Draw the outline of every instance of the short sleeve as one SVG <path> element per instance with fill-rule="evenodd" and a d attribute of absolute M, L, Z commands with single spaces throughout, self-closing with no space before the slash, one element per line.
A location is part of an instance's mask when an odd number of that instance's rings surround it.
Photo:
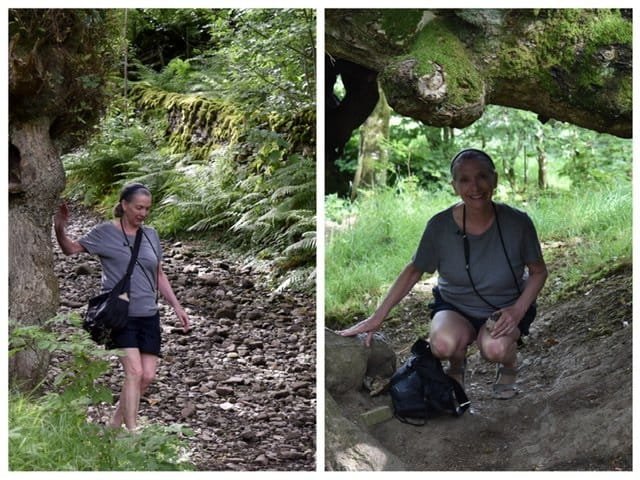
<path fill-rule="evenodd" d="M 163 253 L 159 235 L 155 229 L 151 227 L 144 227 L 144 231 L 148 234 L 149 237 L 152 242 L 154 250 L 157 256 L 158 262 L 161 263 L 163 258 Z"/>
<path fill-rule="evenodd" d="M 415 254 L 414 255 L 412 262 L 415 267 L 422 272 L 433 273 L 437 269 L 438 263 L 438 251 L 435 239 L 435 229 L 433 219 L 431 219 L 427 224 Z"/>
<path fill-rule="evenodd" d="M 535 226 L 533 222 L 529 216 L 525 214 L 524 219 L 522 242 L 522 259 L 525 264 L 538 263 L 542 261 L 543 257 L 541 247 Z"/>
<path fill-rule="evenodd" d="M 105 255 L 108 243 L 105 229 L 109 224 L 103 223 L 96 226 L 77 241 L 91 254 L 100 256 L 101 255 Z"/>

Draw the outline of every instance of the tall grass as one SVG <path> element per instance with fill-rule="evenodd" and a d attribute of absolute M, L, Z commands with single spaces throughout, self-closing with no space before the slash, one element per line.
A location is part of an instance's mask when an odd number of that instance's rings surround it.
<path fill-rule="evenodd" d="M 356 316 L 368 315 L 375 309 L 403 267 L 411 260 L 427 221 L 432 215 L 455 202 L 457 198 L 446 192 L 432 193 L 412 188 L 402 188 L 368 192 L 354 204 L 340 206 L 335 199 L 330 199 L 326 209 L 328 216 L 350 226 L 331 230 L 326 247 L 325 272 L 325 311 L 328 327 L 350 324 Z M 495 199 L 525 210 L 532 218 L 536 225 L 550 271 L 550 277 L 543 293 L 550 299 L 557 299 L 581 285 L 587 279 L 598 276 L 631 262 L 631 184 L 623 183 L 616 186 L 593 188 L 587 191 L 549 192 L 527 202 L 499 197 Z"/>
<path fill-rule="evenodd" d="M 590 279 L 601 277 L 613 270 L 632 263 L 632 191 L 630 183 L 622 183 L 616 186 L 606 186 L 586 191 L 573 191 L 555 195 L 541 196 L 526 209 L 536 224 L 543 246 L 546 261 L 551 265 L 550 277 L 545 292 L 550 300 L 557 300 Z"/>
<path fill-rule="evenodd" d="M 166 429 L 156 426 L 147 427 L 139 435 L 109 429 L 87 422 L 83 402 L 61 402 L 58 396 L 51 394 L 38 398 L 13 392 L 9 399 L 9 469 L 13 471 L 125 471 L 192 470 L 191 465 L 180 460 L 183 450 L 176 436 Z"/>
<path fill-rule="evenodd" d="M 414 183 L 403 181 L 398 189 L 390 188 L 378 191 L 364 192 L 356 204 L 351 207 L 351 215 L 341 219 L 334 215 L 335 220 L 341 220 L 343 225 L 353 224 L 345 227 L 334 229 L 326 245 L 325 272 L 325 310 L 328 322 L 372 311 L 402 268 L 411 260 L 429 217 L 454 202 L 456 197 L 446 192 L 429 192 L 416 188 Z M 334 205 L 326 210 L 335 212 L 338 208 Z"/>
<path fill-rule="evenodd" d="M 10 326 L 10 355 L 23 350 L 42 349 L 58 356 L 66 355 L 67 360 L 60 365 L 60 373 L 51 380 L 52 384 L 44 394 L 11 391 L 8 397 L 9 407 L 8 457 L 10 471 L 75 471 L 190 470 L 194 468 L 185 457 L 185 441 L 180 435 L 189 432 L 178 425 L 167 427 L 156 425 L 147 426 L 138 436 L 92 423 L 87 420 L 87 406 L 111 400 L 111 392 L 96 382 L 109 365 L 106 359 L 108 352 L 96 348 L 85 332 L 78 328 L 75 333 L 59 335 L 54 329 L 57 322 L 70 322 L 78 327 L 79 318 L 71 316 L 67 319 L 58 316 L 45 326 Z"/>

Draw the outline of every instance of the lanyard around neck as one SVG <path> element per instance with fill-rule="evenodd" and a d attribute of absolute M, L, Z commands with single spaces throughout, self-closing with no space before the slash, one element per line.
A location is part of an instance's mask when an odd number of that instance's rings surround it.
<path fill-rule="evenodd" d="M 466 231 L 466 206 L 463 202 L 463 228 L 462 232 L 465 261 L 465 268 L 474 293 L 485 303 L 496 310 L 500 309 L 497 307 L 483 297 L 478 291 L 472 279 L 470 268 L 470 245 Z M 513 268 L 509 259 L 499 221 L 497 209 L 495 203 L 492 201 L 493 212 L 494 210 L 495 221 L 498 231 L 503 251 L 513 278 L 517 290 L 519 295 L 522 293 Z"/>

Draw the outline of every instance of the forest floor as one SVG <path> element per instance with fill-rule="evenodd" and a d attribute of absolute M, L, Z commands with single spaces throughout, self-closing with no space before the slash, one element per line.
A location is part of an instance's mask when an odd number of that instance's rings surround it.
<path fill-rule="evenodd" d="M 193 430 L 193 435 L 187 438 L 189 447 L 188 458 L 198 469 L 210 471 L 227 470 L 253 471 L 262 470 L 296 471 L 315 470 L 316 398 L 316 344 L 315 297 L 311 294 L 273 293 L 268 280 L 268 266 L 230 255 L 214 254 L 201 243 L 184 241 L 163 244 L 163 267 L 178 298 L 189 314 L 193 329 L 187 334 L 183 334 L 173 310 L 161 301 L 160 315 L 163 332 L 163 346 L 156 379 L 144 396 L 140 409 L 141 423 L 168 426 L 179 424 Z M 83 316 L 87 299 L 99 292 L 101 269 L 97 258 L 86 255 L 65 257 L 55 245 L 55 269 L 59 280 L 61 301 L 60 314 L 75 312 Z M 69 236 L 77 239 L 102 219 L 81 208 L 72 205 Z M 124 377 L 116 355 L 111 357 L 112 369 L 100 380 L 112 389 L 116 400 Z M 89 407 L 88 421 L 106 424 L 115 406 L 104 404 Z M 51 377 L 65 357 L 54 358 Z"/>
<path fill-rule="evenodd" d="M 495 378 L 495 366 L 480 358 L 477 348 L 470 346 L 465 389 L 471 401 L 471 408 L 461 418 L 441 417 L 430 420 L 422 427 L 410 426 L 392 419 L 364 429 L 404 464 L 406 470 L 561 470 L 632 470 L 632 269 L 630 265 L 609 273 L 599 281 L 582 285 L 580 289 L 557 303 L 546 303 L 543 295 L 539 303 L 538 315 L 524 344 L 519 350 L 520 372 L 517 381 L 519 394 L 511 400 L 492 399 L 491 388 Z M 403 363 L 416 336 L 415 318 L 428 318 L 429 287 L 421 290 L 413 291 L 397 309 L 396 318 L 384 325 L 383 333 Z M 392 403 L 388 394 L 372 397 L 364 390 L 335 398 L 344 416 L 357 424 L 360 413 Z"/>

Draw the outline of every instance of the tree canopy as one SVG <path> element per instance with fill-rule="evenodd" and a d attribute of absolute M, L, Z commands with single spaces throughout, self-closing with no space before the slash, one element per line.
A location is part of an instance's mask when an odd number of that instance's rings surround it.
<path fill-rule="evenodd" d="M 390 105 L 395 111 L 434 126 L 464 127 L 479 119 L 488 104 L 493 104 L 529 110 L 539 114 L 541 119 L 553 118 L 598 131 L 629 138 L 632 130 L 632 19 L 630 10 L 606 9 L 502 9 L 498 10 L 458 9 L 441 10 L 395 9 L 368 10 L 326 10 L 326 50 L 332 57 L 345 59 L 378 72 L 382 87 Z"/>

